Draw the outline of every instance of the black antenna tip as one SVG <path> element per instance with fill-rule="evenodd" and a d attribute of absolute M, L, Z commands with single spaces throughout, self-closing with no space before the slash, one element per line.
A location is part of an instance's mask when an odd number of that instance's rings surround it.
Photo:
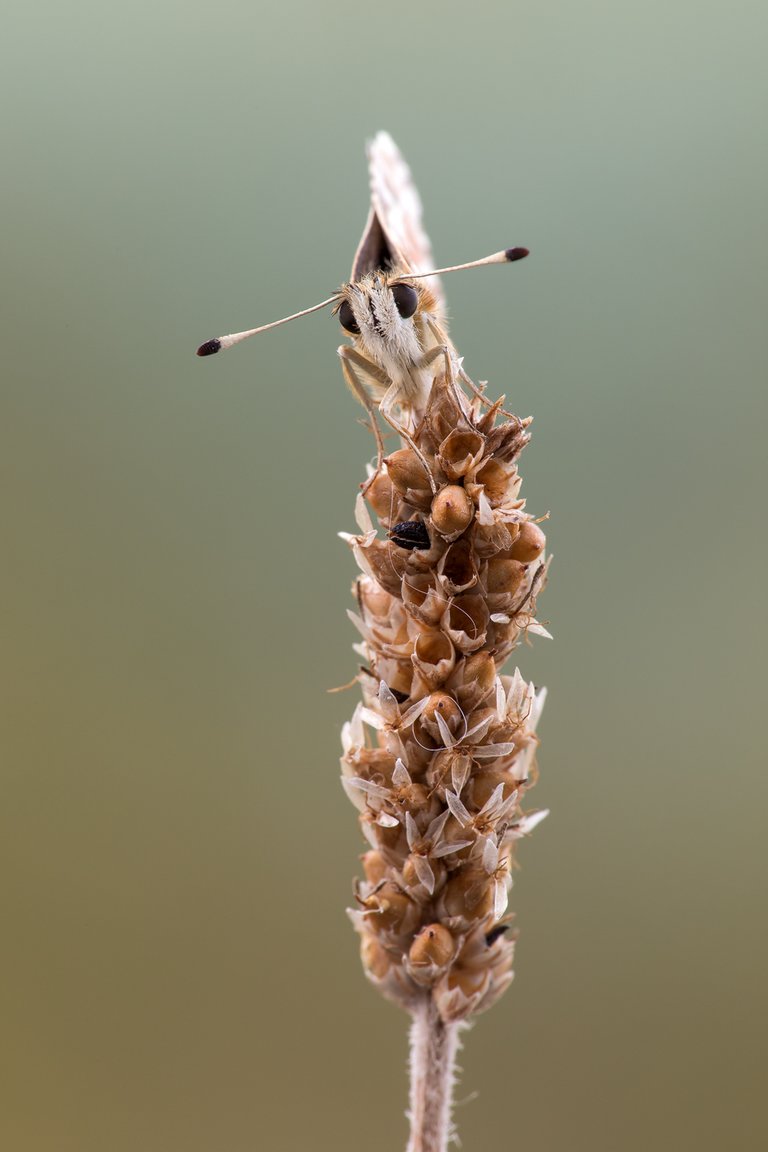
<path fill-rule="evenodd" d="M 505 257 L 508 262 L 513 262 L 524 258 L 529 255 L 529 249 L 522 247 L 518 247 L 505 250 Z"/>
<path fill-rule="evenodd" d="M 198 347 L 196 354 L 201 357 L 213 355 L 221 350 L 221 342 L 219 338 L 215 338 L 205 342 Z"/>

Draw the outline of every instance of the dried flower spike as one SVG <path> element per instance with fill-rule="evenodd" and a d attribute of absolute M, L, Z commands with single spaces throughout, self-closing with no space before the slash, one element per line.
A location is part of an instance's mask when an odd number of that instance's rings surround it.
<path fill-rule="evenodd" d="M 528 424 L 488 401 L 464 372 L 440 316 L 440 289 L 409 303 L 440 351 L 426 365 L 421 351 L 419 388 L 402 387 L 383 354 L 376 360 L 394 390 L 396 408 L 381 404 L 381 413 L 402 437 L 403 447 L 385 457 L 377 429 L 378 464 L 362 488 L 368 507 L 358 502 L 358 535 L 346 536 L 362 573 L 355 582 L 363 699 L 343 731 L 342 780 L 369 846 L 350 919 L 361 936 L 361 954 L 366 974 L 382 993 L 412 1014 L 411 1152 L 443 1152 L 451 1133 L 451 1097 L 459 1026 L 493 1004 L 511 982 L 514 939 L 507 908 L 516 845 L 547 813 L 522 811 L 523 796 L 535 780 L 536 727 L 545 696 L 518 672 L 502 674 L 502 664 L 528 632 L 544 631 L 535 619 L 536 599 L 546 575 L 544 534 L 524 509 L 516 460 L 529 439 Z M 432 261 L 417 211 L 406 224 L 397 211 L 419 203 L 405 164 L 389 138 L 378 136 L 370 151 L 373 206 L 352 276 L 374 248 L 381 285 L 410 283 L 409 270 L 428 271 Z M 366 371 L 356 362 L 375 399 L 383 394 L 369 363 Z M 377 315 L 376 296 L 366 302 Z"/>
<path fill-rule="evenodd" d="M 364 834 L 372 849 L 351 918 L 363 938 L 368 974 L 387 996 L 413 1012 L 428 993 L 444 1022 L 461 1021 L 491 1005 L 510 982 L 514 936 L 498 932 L 506 912 L 515 842 L 532 829 L 540 814 L 524 816 L 521 799 L 534 780 L 535 730 L 544 697 L 518 673 L 503 675 L 499 666 L 535 622 L 536 595 L 545 573 L 543 534 L 524 512 L 515 457 L 505 452 L 506 487 L 489 496 L 477 477 L 495 459 L 490 433 L 511 426 L 518 434 L 518 453 L 529 437 L 514 416 L 490 425 L 478 397 L 463 404 L 457 397 L 457 381 L 441 373 L 434 380 L 428 404 L 411 437 L 426 459 L 433 460 L 434 503 L 461 510 L 448 526 L 432 517 L 433 532 L 412 542 L 423 523 L 401 496 L 377 519 L 389 541 L 380 539 L 363 513 L 364 532 L 348 538 L 362 571 L 355 588 L 365 669 L 359 676 L 364 699 L 343 731 L 343 783 L 360 814 Z M 450 481 L 439 464 L 440 448 L 432 429 L 452 411 L 456 428 L 483 441 L 461 487 Z M 484 532 L 481 555 L 472 547 L 477 530 L 498 528 L 495 554 Z M 508 558 L 506 527 L 519 528 L 513 546 L 527 560 Z M 451 569 L 447 562 L 459 547 L 463 553 Z"/>
<path fill-rule="evenodd" d="M 338 348 L 345 380 L 368 412 L 378 455 L 357 502 L 358 535 L 346 536 L 362 573 L 355 584 L 363 698 L 343 732 L 342 780 L 368 844 L 351 918 L 360 934 L 364 971 L 383 993 L 412 1014 L 409 1152 L 444 1152 L 451 1133 L 451 1102 L 459 1026 L 494 1003 L 511 981 L 514 944 L 507 907 L 516 841 L 531 831 L 547 812 L 523 813 L 522 797 L 535 780 L 536 726 L 545 696 L 517 672 L 503 675 L 501 666 L 527 633 L 549 634 L 535 619 L 536 599 L 545 579 L 544 534 L 524 509 L 516 460 L 529 439 L 528 424 L 489 401 L 466 374 L 447 334 L 440 283 L 421 221 L 421 204 L 407 166 L 390 137 L 381 132 L 370 145 L 371 209 L 348 282 L 322 303 L 269 325 L 206 341 L 197 352 L 205 357 L 300 316 L 331 306 L 351 344 Z M 517 246 L 440 272 L 518 261 L 529 253 Z M 379 416 L 401 437 L 401 447 L 386 456 Z"/>

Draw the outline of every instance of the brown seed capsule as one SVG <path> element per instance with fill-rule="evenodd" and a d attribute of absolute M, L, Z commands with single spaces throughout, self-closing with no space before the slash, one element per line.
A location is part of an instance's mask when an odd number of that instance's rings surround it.
<path fill-rule="evenodd" d="M 361 940 L 361 958 L 365 970 L 378 980 L 384 979 L 391 966 L 391 960 L 386 951 L 374 936 L 366 933 Z"/>
<path fill-rule="evenodd" d="M 419 915 L 418 907 L 399 889 L 392 882 L 387 881 L 374 893 L 362 902 L 364 908 L 372 913 L 367 922 L 372 931 L 377 933 L 388 932 L 396 934 L 407 934 L 413 931 L 418 921 Z"/>
<path fill-rule="evenodd" d="M 456 669 L 449 681 L 449 686 L 454 693 L 464 711 L 471 711 L 492 692 L 495 684 L 497 672 L 495 661 L 489 652 L 478 652 L 466 658 Z"/>
<path fill-rule="evenodd" d="M 451 544 L 438 563 L 438 572 L 446 592 L 451 596 L 467 590 L 476 584 L 478 577 L 477 568 L 474 561 L 472 545 L 468 539 L 462 538 Z"/>
<path fill-rule="evenodd" d="M 473 505 L 464 488 L 457 485 L 447 485 L 440 490 L 432 501 L 431 512 L 432 522 L 439 533 L 445 536 L 457 534 L 465 530 L 471 522 L 474 511 Z"/>
<path fill-rule="evenodd" d="M 427 893 L 423 887 L 420 872 L 417 866 L 418 857 L 414 854 L 410 854 L 403 863 L 401 874 L 403 883 L 414 898 L 418 899 L 421 892 L 428 897 L 434 889 L 442 886 L 445 873 L 444 865 L 438 860 L 430 860 L 429 865 L 434 878 L 434 883 Z"/>
<path fill-rule="evenodd" d="M 429 405 L 424 420 L 424 431 L 437 445 L 441 444 L 453 430 L 461 425 L 464 417 L 456 398 L 455 387 L 444 373 L 435 377 L 432 388 Z"/>
<path fill-rule="evenodd" d="M 489 594 L 514 593 L 521 587 L 526 575 L 526 566 L 518 560 L 501 558 L 494 558 L 489 561 L 486 578 L 486 589 Z"/>
<path fill-rule="evenodd" d="M 410 785 L 406 785 L 397 791 L 396 795 L 396 799 L 400 806 L 414 811 L 425 810 L 429 799 L 429 794 L 427 789 L 424 784 L 418 783 L 411 783 Z"/>
<path fill-rule="evenodd" d="M 505 466 L 495 459 L 491 459 L 485 463 L 481 470 L 476 475 L 477 483 L 483 485 L 487 499 L 494 506 L 502 503 L 507 493 L 511 478 L 516 474 L 513 466 Z"/>
<path fill-rule="evenodd" d="M 449 879 L 440 897 L 440 905 L 441 913 L 447 916 L 468 918 L 481 920 L 492 913 L 494 902 L 494 883 L 482 870 L 464 867 Z"/>
<path fill-rule="evenodd" d="M 393 605 L 392 597 L 369 578 L 360 577 L 357 586 L 358 597 L 365 611 L 366 618 L 372 616 L 388 620 L 391 614 Z"/>
<path fill-rule="evenodd" d="M 546 538 L 540 527 L 531 521 L 526 521 L 520 525 L 520 532 L 508 553 L 511 558 L 525 563 L 529 563 L 537 558 L 545 548 Z"/>
<path fill-rule="evenodd" d="M 393 484 L 389 476 L 383 471 L 379 471 L 372 480 L 365 493 L 365 498 L 379 517 L 387 519 L 396 515 L 399 504 L 399 496 L 395 491 Z"/>
<path fill-rule="evenodd" d="M 392 556 L 392 545 L 387 541 L 375 539 L 366 547 L 359 550 L 359 562 L 367 564 L 369 571 L 382 588 L 394 596 L 399 595 L 402 579 L 402 574 L 393 563 Z"/>
<path fill-rule="evenodd" d="M 373 850 L 363 854 L 362 860 L 364 872 L 367 880 L 373 885 L 377 884 L 386 877 L 387 869 L 386 861 L 381 853 Z"/>
<path fill-rule="evenodd" d="M 489 619 L 489 612 L 485 599 L 480 596 L 465 594 L 453 600 L 442 618 L 442 626 L 458 649 L 465 654 L 475 651 L 485 643 Z"/>
<path fill-rule="evenodd" d="M 377 681 L 383 680 L 393 692 L 399 694 L 404 701 L 410 697 L 413 677 L 413 665 L 409 659 L 398 660 L 394 658 L 378 657 L 370 662 Z"/>
<path fill-rule="evenodd" d="M 478 559 L 485 559 L 500 553 L 506 556 L 519 531 L 519 526 L 515 524 L 501 523 L 494 522 L 490 524 L 482 525 L 476 519 L 472 529 L 472 543 L 474 552 Z"/>
<path fill-rule="evenodd" d="M 462 792 L 470 773 L 472 762 L 469 756 L 454 749 L 444 749 L 433 756 L 427 774 L 427 783 L 432 791 L 440 790 L 442 800 L 446 788 L 450 788 L 458 794 Z"/>
<path fill-rule="evenodd" d="M 488 971 L 482 968 L 473 970 L 460 966 L 456 966 L 446 975 L 446 980 L 449 990 L 458 989 L 468 998 L 479 995 L 483 991 L 490 978 Z"/>
<path fill-rule="evenodd" d="M 491 622 L 488 627 L 488 643 L 494 648 L 495 658 L 501 665 L 518 645 L 520 634 L 522 630 L 521 625 L 514 619 L 507 623 Z"/>
<path fill-rule="evenodd" d="M 505 801 L 519 786 L 509 773 L 495 770 L 489 770 L 480 774 L 474 775 L 470 783 L 467 801 L 479 811 L 490 798 L 500 783 L 504 784 L 503 797 Z"/>
<path fill-rule="evenodd" d="M 440 445 L 437 458 L 447 476 L 452 480 L 456 480 L 467 474 L 481 460 L 485 446 L 484 436 L 475 431 L 459 429 L 454 429 Z"/>
<path fill-rule="evenodd" d="M 444 692 L 433 692 L 430 696 L 427 704 L 422 714 L 422 719 L 431 725 L 436 725 L 436 718 L 439 714 L 452 731 L 457 730 L 463 722 L 463 714 L 458 704 L 452 696 Z"/>
<path fill-rule="evenodd" d="M 366 779 L 374 779 L 379 778 L 390 779 L 395 763 L 395 759 L 389 752 L 382 748 L 364 746 L 347 755 L 347 761 L 355 765 L 356 773 Z"/>
<path fill-rule="evenodd" d="M 421 633 L 416 639 L 412 659 L 415 666 L 430 687 L 434 688 L 445 682 L 453 669 L 456 657 L 454 648 L 449 638 L 441 631 L 430 631 Z"/>
<path fill-rule="evenodd" d="M 439 620 L 445 611 L 447 600 L 446 595 L 438 588 L 434 575 L 427 573 L 420 573 L 414 574 L 408 573 L 403 578 L 401 589 L 403 603 L 408 612 L 418 620 L 424 623 L 433 624 Z"/>
<path fill-rule="evenodd" d="M 424 927 L 414 939 L 409 952 L 409 958 L 411 965 L 415 967 L 425 966 L 434 966 L 442 968 L 450 962 L 455 950 L 455 946 L 453 938 L 449 930 L 443 925 L 439 923 L 433 923 Z"/>
<path fill-rule="evenodd" d="M 399 492 L 403 494 L 410 489 L 418 490 L 429 488 L 429 479 L 422 464 L 414 451 L 408 447 L 396 451 L 385 459 L 388 474 L 392 483 Z"/>

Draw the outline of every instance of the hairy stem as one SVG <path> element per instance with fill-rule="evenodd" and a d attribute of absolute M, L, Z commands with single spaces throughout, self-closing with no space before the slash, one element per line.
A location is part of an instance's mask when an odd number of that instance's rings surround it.
<path fill-rule="evenodd" d="M 455 1059 L 459 1046 L 458 1035 L 459 1023 L 444 1023 L 430 994 L 426 994 L 415 1010 L 410 1035 L 410 1068 L 411 1078 L 409 1119 L 411 1124 L 411 1132 L 407 1152 L 445 1152 L 453 1129 L 451 1118 L 453 1090 L 455 1082 Z"/>

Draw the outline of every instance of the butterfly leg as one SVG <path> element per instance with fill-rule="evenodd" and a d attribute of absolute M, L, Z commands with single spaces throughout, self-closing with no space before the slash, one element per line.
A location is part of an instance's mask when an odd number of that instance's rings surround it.
<path fill-rule="evenodd" d="M 379 404 L 379 411 L 384 419 L 390 426 L 408 445 L 416 455 L 423 467 L 433 495 L 438 491 L 430 468 L 426 458 L 406 428 L 397 421 L 392 413 L 394 406 L 400 402 L 401 386 L 396 383 L 392 383 Z"/>
<path fill-rule="evenodd" d="M 348 386 L 355 396 L 364 406 L 369 416 L 370 426 L 376 442 L 377 450 L 377 463 L 376 470 L 363 487 L 363 496 L 381 471 L 384 455 L 384 444 L 376 416 L 377 408 L 369 392 L 353 367 L 353 363 L 363 360 L 363 364 L 367 367 L 368 362 L 361 357 L 349 346 L 343 345 L 338 348 L 338 354 L 341 361 L 343 375 Z"/>
<path fill-rule="evenodd" d="M 427 322 L 433 337 L 439 343 L 422 357 L 422 366 L 427 366 L 442 355 L 445 359 L 445 372 L 448 382 L 453 390 L 460 408 L 465 417 L 469 418 L 466 396 L 458 385 L 456 378 L 453 350 L 451 346 L 447 341 L 445 334 L 431 317 L 427 316 Z M 459 363 L 458 370 L 461 377 L 475 389 L 474 385 L 469 379 Z"/>
<path fill-rule="evenodd" d="M 460 366 L 459 371 L 459 378 L 464 383 L 483 405 L 490 409 L 495 405 L 485 394 L 484 389 L 486 382 L 481 381 L 479 386 L 470 378 L 464 369 Z"/>
<path fill-rule="evenodd" d="M 369 412 L 378 450 L 377 470 L 362 490 L 365 492 L 381 469 L 383 458 L 383 444 L 380 431 L 376 422 L 374 402 L 355 370 L 354 365 L 383 385 L 389 385 L 378 405 L 378 410 L 389 425 L 414 451 L 425 470 L 432 491 L 436 493 L 436 487 L 426 459 L 408 431 L 392 416 L 392 410 L 399 401 L 400 393 L 400 386 L 391 382 L 386 374 L 375 364 L 349 346 L 341 346 L 338 350 L 347 383 Z"/>

